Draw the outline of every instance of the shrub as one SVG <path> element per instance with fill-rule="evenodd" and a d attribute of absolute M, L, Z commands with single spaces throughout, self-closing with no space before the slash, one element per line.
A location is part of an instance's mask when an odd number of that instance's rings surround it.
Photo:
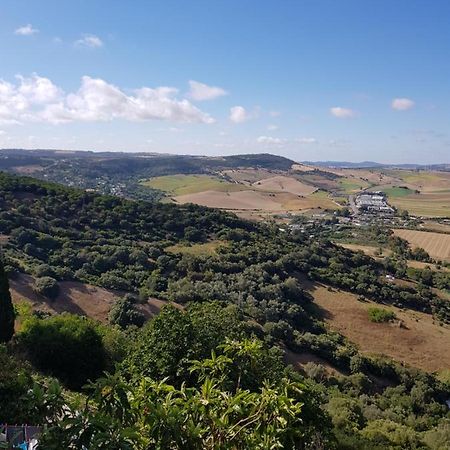
<path fill-rule="evenodd" d="M 381 323 L 389 322 L 396 319 L 396 316 L 394 312 L 389 310 L 384 309 L 375 307 L 373 307 L 368 309 L 368 314 L 370 322 Z"/>
<path fill-rule="evenodd" d="M 33 288 L 35 292 L 46 297 L 50 299 L 55 299 L 59 292 L 59 286 L 57 281 L 53 278 L 48 276 L 44 276 L 35 280 Z"/>

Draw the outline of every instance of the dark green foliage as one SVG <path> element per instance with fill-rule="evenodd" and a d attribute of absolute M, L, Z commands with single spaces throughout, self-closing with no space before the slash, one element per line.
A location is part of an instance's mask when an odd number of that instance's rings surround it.
<path fill-rule="evenodd" d="M 19 340 L 36 368 L 44 372 L 57 377 L 69 387 L 75 389 L 79 389 L 89 380 L 94 380 L 99 377 L 106 366 L 107 357 L 101 337 L 94 323 L 87 318 L 66 314 L 45 319 L 32 318 L 26 321 L 19 336 Z"/>
<path fill-rule="evenodd" d="M 186 364 L 191 356 L 194 338 L 194 332 L 192 324 L 187 315 L 173 306 L 167 306 L 162 309 L 160 314 L 147 324 L 139 340 L 136 344 L 136 348 L 125 362 L 126 369 L 129 373 L 139 377 L 145 376 L 149 376 L 156 379 L 161 379 L 168 376 L 170 380 L 177 379 L 178 374 L 184 370 L 183 364 Z"/>
<path fill-rule="evenodd" d="M 50 299 L 54 299 L 58 296 L 59 290 L 59 286 L 57 281 L 53 278 L 49 276 L 45 276 L 36 279 L 33 286 L 34 291 L 39 294 Z"/>
<path fill-rule="evenodd" d="M 10 341 L 14 333 L 14 327 L 15 315 L 10 293 L 9 288 L 9 284 L 7 275 L 5 272 L 2 260 L 0 259 L 0 343 Z"/>
<path fill-rule="evenodd" d="M 113 306 L 109 314 L 109 323 L 119 325 L 121 328 L 125 328 L 131 325 L 134 325 L 140 327 L 144 324 L 145 320 L 145 316 L 136 308 L 136 298 L 130 295 L 127 295 L 122 298 L 118 299 Z"/>
<path fill-rule="evenodd" d="M 21 423 L 26 421 L 28 412 L 24 404 L 19 401 L 33 385 L 33 382 L 30 373 L 15 360 L 12 356 L 8 354 L 6 347 L 0 344 L 0 424 L 7 423 Z"/>

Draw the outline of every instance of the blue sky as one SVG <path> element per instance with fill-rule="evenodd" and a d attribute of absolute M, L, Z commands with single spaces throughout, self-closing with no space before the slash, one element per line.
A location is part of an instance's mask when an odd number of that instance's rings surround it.
<path fill-rule="evenodd" d="M 51 148 L 164 152 L 214 155 L 254 152 L 270 152 L 301 160 L 335 160 L 433 163 L 450 161 L 450 2 L 443 0 L 283 0 L 135 1 L 103 0 L 41 1 L 3 0 L 0 5 L 0 147 Z"/>

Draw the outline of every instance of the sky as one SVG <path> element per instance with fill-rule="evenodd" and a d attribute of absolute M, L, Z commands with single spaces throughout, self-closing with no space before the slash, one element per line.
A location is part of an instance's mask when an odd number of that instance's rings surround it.
<path fill-rule="evenodd" d="M 0 5 L 0 148 L 47 148 L 134 152 L 138 151 L 217 155 L 266 152 L 286 156 L 297 161 L 311 160 L 374 161 L 389 163 L 450 163 L 450 1 L 444 0 L 180 0 L 149 1 L 96 0 L 1 0 Z"/>

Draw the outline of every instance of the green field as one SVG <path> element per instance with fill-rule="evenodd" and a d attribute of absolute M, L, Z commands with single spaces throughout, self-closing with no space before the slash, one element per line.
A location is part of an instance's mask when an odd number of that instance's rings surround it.
<path fill-rule="evenodd" d="M 450 193 L 443 194 L 441 193 L 422 193 L 420 194 L 413 194 L 401 197 L 393 197 L 389 202 L 400 210 L 407 210 L 410 214 L 427 217 L 450 217 Z"/>
<path fill-rule="evenodd" d="M 406 187 L 394 186 L 395 187 L 390 187 L 382 188 L 381 191 L 383 191 L 389 198 L 393 197 L 391 198 L 403 197 L 411 195 L 415 193 L 414 191 Z"/>
<path fill-rule="evenodd" d="M 369 185 L 366 181 L 353 178 L 341 178 L 340 180 L 339 178 L 339 183 L 340 187 L 345 191 L 343 192 L 349 193 L 349 194 L 358 192 L 368 187 Z"/>
<path fill-rule="evenodd" d="M 179 175 L 171 175 L 152 178 L 146 181 L 142 182 L 142 185 L 163 191 L 172 196 L 186 195 L 209 190 L 220 191 L 239 191 L 246 187 L 226 181 L 216 177 L 207 175 Z"/>

